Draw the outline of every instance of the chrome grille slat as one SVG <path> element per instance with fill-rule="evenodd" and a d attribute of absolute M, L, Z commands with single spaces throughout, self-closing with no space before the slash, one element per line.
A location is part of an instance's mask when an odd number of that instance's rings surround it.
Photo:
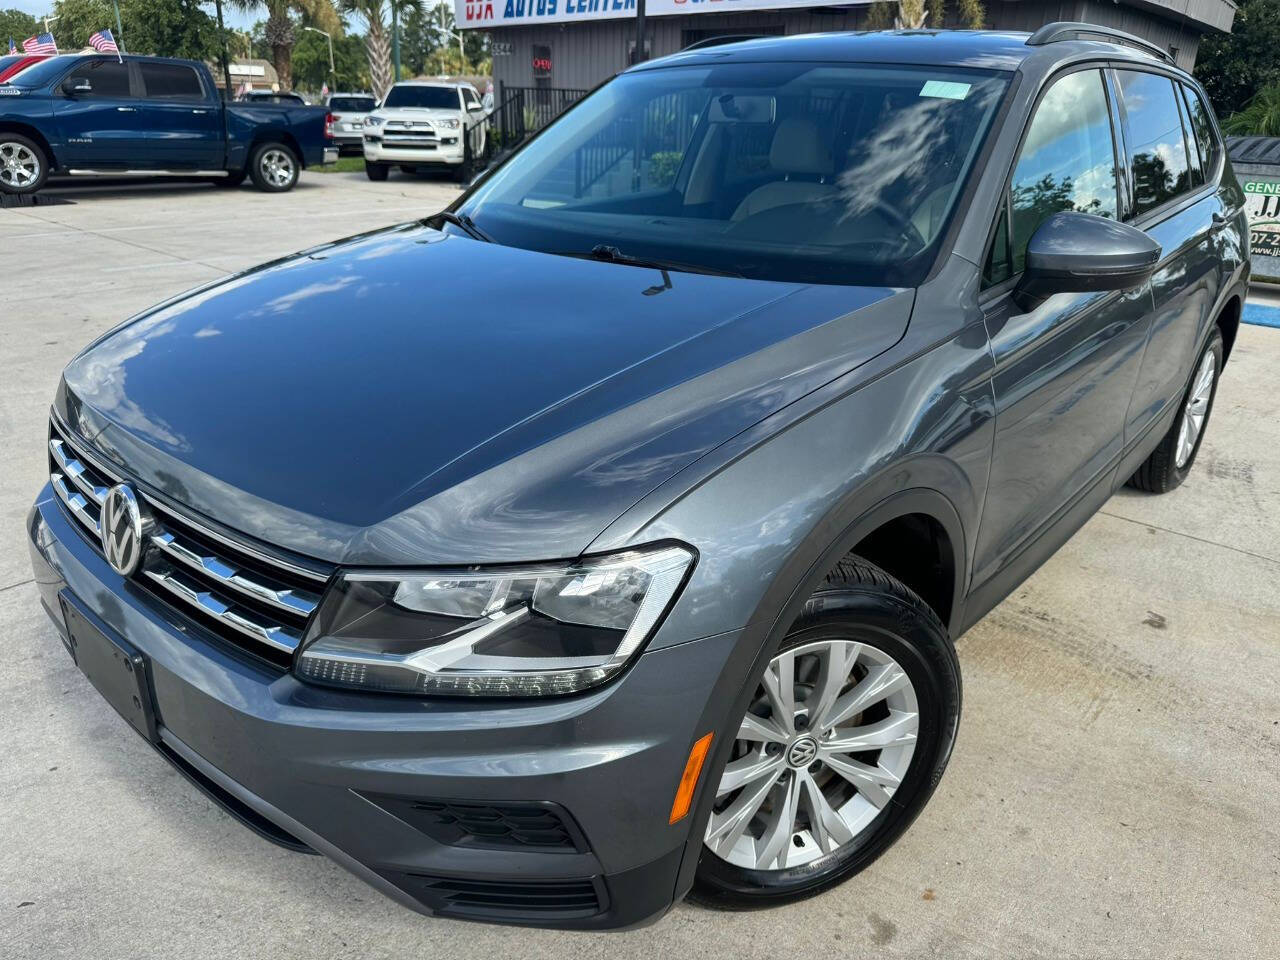
<path fill-rule="evenodd" d="M 152 565 L 143 570 L 144 575 L 172 595 L 237 632 L 284 652 L 293 653 L 301 639 L 301 632 L 280 624 L 264 623 L 232 599 L 183 579 L 177 569 L 164 564 Z"/>
<path fill-rule="evenodd" d="M 147 551 L 134 578 L 156 598 L 189 616 L 203 615 L 205 626 L 228 641 L 283 666 L 281 655 L 290 655 L 298 646 L 309 619 L 319 605 L 328 574 L 293 563 L 205 525 L 158 494 L 146 492 L 142 496 L 151 514 L 151 530 L 146 534 Z M 100 510 L 112 485 L 127 479 L 73 440 L 55 415 L 52 420 L 49 443 L 50 483 L 70 516 L 80 524 L 96 544 L 100 537 Z"/>
<path fill-rule="evenodd" d="M 287 588 L 275 588 L 255 580 L 233 565 L 215 556 L 210 556 L 192 548 L 182 542 L 170 532 L 162 531 L 151 536 L 151 543 L 177 561 L 199 571 L 229 588 L 241 590 L 274 607 L 286 612 L 304 617 L 310 616 L 318 604 L 319 596 Z"/>

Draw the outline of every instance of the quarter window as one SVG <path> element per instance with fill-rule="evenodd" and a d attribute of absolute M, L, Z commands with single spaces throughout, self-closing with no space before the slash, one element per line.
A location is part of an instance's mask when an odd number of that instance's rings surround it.
<path fill-rule="evenodd" d="M 1162 205 L 1189 189 L 1191 184 L 1186 144 L 1172 80 L 1165 76 L 1121 69 L 1117 75 L 1124 102 L 1130 151 L 1129 162 L 1133 173 L 1135 215 L 1140 215 Z"/>
<path fill-rule="evenodd" d="M 1020 273 L 1024 269 L 1026 248 L 1031 235 L 1048 216 L 1061 211 L 1073 211 L 1115 219 L 1117 215 L 1116 165 L 1112 127 L 1101 72 L 1094 69 L 1072 73 L 1056 81 L 1041 99 L 1028 130 L 1012 179 L 1010 194 L 1011 213 L 1012 273 Z"/>
<path fill-rule="evenodd" d="M 1211 177 L 1214 173 L 1218 158 L 1219 143 L 1204 101 L 1195 89 L 1182 84 L 1183 93 L 1186 97 L 1192 129 L 1206 177 Z"/>
<path fill-rule="evenodd" d="M 128 64 L 115 61 L 98 60 L 85 63 L 75 69 L 69 76 L 73 81 L 88 80 L 92 87 L 90 92 L 77 94 L 78 97 L 107 98 L 131 98 L 131 93 Z"/>

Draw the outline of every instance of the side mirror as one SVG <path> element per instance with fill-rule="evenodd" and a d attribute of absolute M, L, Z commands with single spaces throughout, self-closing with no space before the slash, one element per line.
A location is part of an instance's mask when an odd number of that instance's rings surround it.
<path fill-rule="evenodd" d="M 80 94 L 92 93 L 92 84 L 86 77 L 70 77 L 63 81 L 61 89 L 66 95 L 73 96 Z"/>
<path fill-rule="evenodd" d="M 1154 272 L 1161 256 L 1161 246 L 1141 230 L 1113 220 L 1076 212 L 1058 212 L 1045 219 L 1031 237 L 1027 248 L 1025 268 L 1016 293 L 1035 298 L 1044 298 L 1059 292 L 1090 292 L 1134 289 L 1146 283 Z"/>

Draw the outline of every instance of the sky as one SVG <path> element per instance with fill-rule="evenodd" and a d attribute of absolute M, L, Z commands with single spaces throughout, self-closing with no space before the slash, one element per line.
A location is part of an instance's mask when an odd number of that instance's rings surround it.
<path fill-rule="evenodd" d="M 0 9 L 15 8 L 38 17 L 52 12 L 54 0 L 0 0 Z M 224 21 L 227 27 L 239 30 L 247 30 L 264 16 L 263 12 L 244 13 L 235 11 L 224 6 Z M 436 4 L 437 0 L 426 0 L 426 5 L 433 8 Z M 50 24 L 56 38 L 57 33 L 56 24 Z M 210 1 L 207 5 L 211 13 L 213 5 Z"/>

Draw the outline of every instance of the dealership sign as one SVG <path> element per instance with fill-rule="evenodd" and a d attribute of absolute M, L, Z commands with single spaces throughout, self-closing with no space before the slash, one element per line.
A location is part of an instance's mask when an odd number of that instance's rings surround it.
<path fill-rule="evenodd" d="M 489 28 L 548 23 L 582 22 L 612 19 L 630 19 L 636 16 L 635 0 L 454 0 L 456 24 L 461 28 Z M 824 3 L 811 0 L 646 0 L 646 15 L 651 17 L 711 13 L 730 13 L 738 11 L 831 6 L 830 2 Z"/>
<path fill-rule="evenodd" d="M 1242 184 L 1246 197 L 1245 208 L 1249 219 L 1251 252 L 1256 257 L 1261 256 L 1275 258 L 1280 256 L 1280 179 L 1265 177 L 1246 178 Z"/>

